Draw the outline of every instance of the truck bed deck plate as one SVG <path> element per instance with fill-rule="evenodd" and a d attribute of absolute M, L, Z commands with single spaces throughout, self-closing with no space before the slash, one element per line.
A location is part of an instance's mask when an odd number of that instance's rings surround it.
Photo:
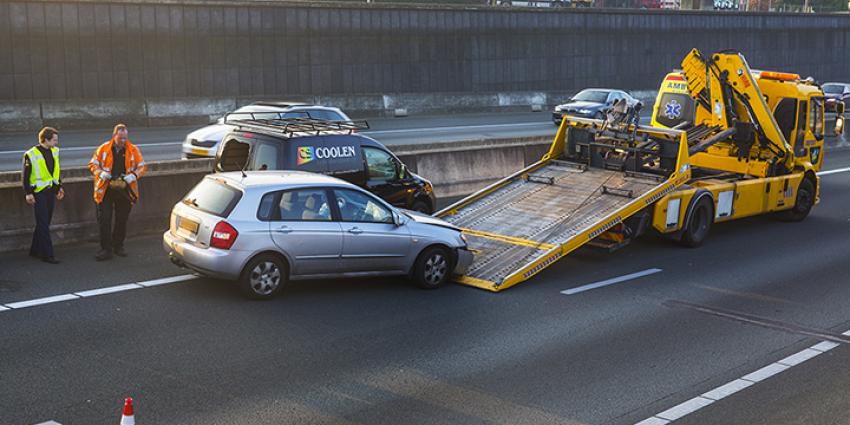
<path fill-rule="evenodd" d="M 516 178 L 488 195 L 458 209 L 456 214 L 443 216 L 445 220 L 462 228 L 472 230 L 467 233 L 470 248 L 476 252 L 475 260 L 460 282 L 491 282 L 497 284 L 521 268 L 600 222 L 616 216 L 617 212 L 628 204 L 659 185 L 659 181 L 616 171 L 591 168 L 584 169 L 557 163 L 550 163 L 534 171 L 534 176 L 551 177 L 553 184 L 540 184 Z M 634 193 L 634 199 L 603 192 L 603 187 Z"/>

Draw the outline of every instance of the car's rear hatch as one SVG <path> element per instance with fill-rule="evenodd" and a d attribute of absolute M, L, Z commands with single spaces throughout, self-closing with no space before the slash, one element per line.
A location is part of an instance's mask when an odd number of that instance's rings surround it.
<path fill-rule="evenodd" d="M 228 184 L 224 178 L 206 177 L 191 190 L 187 196 L 173 208 L 170 220 L 170 234 L 201 247 L 208 247 L 211 235 L 217 223 L 226 219 L 238 203 L 242 196 L 242 191 L 238 188 Z"/>

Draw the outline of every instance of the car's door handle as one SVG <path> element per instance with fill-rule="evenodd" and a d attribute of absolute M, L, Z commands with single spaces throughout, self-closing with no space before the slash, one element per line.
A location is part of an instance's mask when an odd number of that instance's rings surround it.
<path fill-rule="evenodd" d="M 359 234 L 363 233 L 363 230 L 362 230 L 357 227 L 354 227 L 350 229 L 349 228 L 348 232 L 354 234 Z"/>
<path fill-rule="evenodd" d="M 293 231 L 290 227 L 283 225 L 285 226 L 281 226 L 275 230 L 275 231 L 279 233 L 283 233 L 287 234 L 292 232 Z"/>

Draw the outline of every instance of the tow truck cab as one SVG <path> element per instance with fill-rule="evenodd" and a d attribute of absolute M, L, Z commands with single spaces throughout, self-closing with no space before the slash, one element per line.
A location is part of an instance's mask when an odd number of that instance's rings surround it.
<path fill-rule="evenodd" d="M 808 80 L 803 80 L 796 74 L 762 71 L 754 71 L 753 73 L 777 124 L 786 140 L 793 148 L 794 155 L 799 160 L 808 159 L 816 171 L 820 170 L 822 165 L 822 152 L 826 126 L 825 101 L 823 93 L 816 84 Z M 688 91 L 687 82 L 683 73 L 677 71 L 667 74 L 663 80 L 656 99 L 651 122 L 653 127 L 687 129 L 695 123 L 703 122 L 708 112 L 702 108 L 695 108 L 695 102 Z M 844 125 L 843 108 L 836 109 L 834 134 L 842 134 Z M 722 145 L 711 149 L 723 149 Z"/>

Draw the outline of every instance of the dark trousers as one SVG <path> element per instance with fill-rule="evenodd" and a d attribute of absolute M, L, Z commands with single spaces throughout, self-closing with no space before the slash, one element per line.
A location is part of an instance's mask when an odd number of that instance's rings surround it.
<path fill-rule="evenodd" d="M 115 249 L 122 248 L 126 235 L 126 226 L 132 205 L 128 198 L 119 193 L 113 193 L 108 188 L 102 202 L 97 205 L 97 215 L 100 231 L 100 243 L 103 250 L 111 251 Z M 113 225 L 113 217 L 114 219 L 114 228 Z"/>
<path fill-rule="evenodd" d="M 49 227 L 51 222 L 56 200 L 56 190 L 52 188 L 48 188 L 34 194 L 35 200 L 34 211 L 36 224 L 29 255 L 41 258 L 54 257 L 54 252 Z"/>

